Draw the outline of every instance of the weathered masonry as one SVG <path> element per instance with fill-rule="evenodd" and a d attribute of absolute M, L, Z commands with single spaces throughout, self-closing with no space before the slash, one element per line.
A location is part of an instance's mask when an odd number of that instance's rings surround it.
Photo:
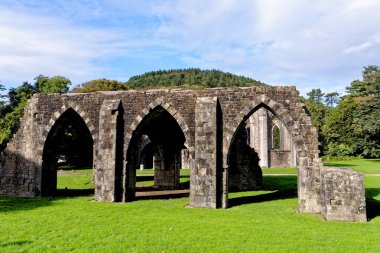
<path fill-rule="evenodd" d="M 321 166 L 319 157 L 317 133 L 305 111 L 295 87 L 264 87 L 201 89 L 197 90 L 177 89 L 112 92 L 101 92 L 78 94 L 39 94 L 32 97 L 27 105 L 18 131 L 0 159 L 0 194 L 18 196 L 43 196 L 53 194 L 56 189 L 57 155 L 62 147 L 60 137 L 67 128 L 74 128 L 79 133 L 77 143 L 82 145 L 80 156 L 91 160 L 95 173 L 95 197 L 97 201 L 114 202 L 132 201 L 135 197 L 136 169 L 150 157 L 155 170 L 155 186 L 162 188 L 177 188 L 179 183 L 179 171 L 185 161 L 191 169 L 190 176 L 190 207 L 228 208 L 228 191 L 233 190 L 246 190 L 259 188 L 262 182 L 261 167 L 296 165 L 298 169 L 298 212 L 322 214 L 328 220 L 366 221 L 366 211 L 363 181 L 363 175 L 350 169 L 325 168 Z"/>

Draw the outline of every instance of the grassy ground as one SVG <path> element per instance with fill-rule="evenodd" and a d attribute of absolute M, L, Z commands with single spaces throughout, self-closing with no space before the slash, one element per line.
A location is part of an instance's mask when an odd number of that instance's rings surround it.
<path fill-rule="evenodd" d="M 264 175 L 267 174 L 290 174 L 297 175 L 297 168 L 289 167 L 291 168 L 262 168 L 262 171 Z"/>
<path fill-rule="evenodd" d="M 367 204 L 371 219 L 368 223 L 326 222 L 313 215 L 297 214 L 296 176 L 264 176 L 265 190 L 235 193 L 229 195 L 232 208 L 214 210 L 198 208 L 186 208 L 189 198 L 183 198 L 164 200 L 142 200 L 121 204 L 94 202 L 90 196 L 49 198 L 22 198 L 0 197 L 0 252 L 380 252 L 380 245 L 378 239 L 380 228 L 380 177 L 370 176 L 365 177 Z M 86 180 L 78 180 L 78 184 L 73 181 L 72 186 L 78 188 L 86 184 Z"/>
<path fill-rule="evenodd" d="M 326 166 L 337 167 L 350 167 L 355 170 L 359 172 L 362 172 L 366 174 L 380 174 L 380 159 L 354 159 L 352 160 L 338 161 L 334 161 L 324 162 L 325 167 Z"/>

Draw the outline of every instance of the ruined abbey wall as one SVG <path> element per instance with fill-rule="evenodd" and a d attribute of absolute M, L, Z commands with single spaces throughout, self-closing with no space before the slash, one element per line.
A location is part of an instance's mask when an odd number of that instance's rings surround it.
<path fill-rule="evenodd" d="M 167 176 L 163 177 L 163 184 L 174 185 L 178 181 L 164 182 L 165 178 L 171 175 L 175 177 L 181 158 L 181 144 L 188 149 L 189 156 L 194 165 L 191 170 L 190 181 L 190 205 L 194 207 L 228 207 L 229 175 L 230 165 L 239 162 L 231 149 L 235 144 L 239 130 L 250 116 L 261 108 L 267 109 L 280 120 L 291 136 L 297 159 L 299 212 L 320 213 L 329 219 L 348 216 L 350 220 L 365 220 L 365 200 L 342 194 L 339 185 L 348 183 L 337 176 L 339 169 L 329 169 L 328 173 L 320 164 L 317 132 L 305 110 L 295 87 L 276 87 L 265 86 L 259 87 L 201 89 L 197 90 L 183 89 L 149 90 L 117 92 L 101 92 L 78 94 L 37 94 L 32 97 L 25 109 L 20 128 L 0 159 L 0 195 L 37 196 L 41 195 L 45 168 L 51 166 L 44 157 L 46 143 L 51 137 L 51 132 L 68 109 L 75 111 L 85 123 L 93 140 L 93 164 L 96 176 L 95 200 L 114 202 L 133 200 L 135 192 L 136 169 L 139 164 L 138 138 L 147 133 L 157 137 L 154 141 L 163 157 L 154 162 L 171 168 L 166 170 Z M 179 138 L 172 138 L 172 146 L 165 143 L 160 134 L 165 128 L 159 125 L 158 116 L 170 123 L 174 120 L 178 127 L 173 127 Z M 355 191 L 363 190 L 362 177 L 355 172 L 350 171 L 351 175 L 358 175 L 353 182 Z M 326 197 L 329 192 L 333 192 L 334 199 Z M 327 208 L 333 204 L 342 206 L 339 208 Z M 169 131 L 164 136 L 170 137 Z"/>

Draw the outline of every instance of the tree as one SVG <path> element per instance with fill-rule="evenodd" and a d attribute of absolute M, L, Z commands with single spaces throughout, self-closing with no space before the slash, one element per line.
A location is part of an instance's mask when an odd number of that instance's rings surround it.
<path fill-rule="evenodd" d="M 128 81 L 128 86 L 132 89 L 151 88 L 174 87 L 183 87 L 187 88 L 189 87 L 198 88 L 227 87 L 250 86 L 262 86 L 266 84 L 250 78 L 216 70 L 204 70 L 193 68 L 188 69 L 163 70 L 148 72 L 144 74 L 132 77 Z"/>
<path fill-rule="evenodd" d="M 35 87 L 38 92 L 43 93 L 67 93 L 71 84 L 71 82 L 68 78 L 60 76 L 54 76 L 50 78 L 50 77 L 42 75 L 38 75 L 34 80 L 35 80 Z"/>
<path fill-rule="evenodd" d="M 352 148 L 355 144 L 357 138 L 356 137 L 352 128 L 353 120 L 353 115 L 355 108 L 357 105 L 356 101 L 352 99 L 346 98 L 340 102 L 338 106 L 331 111 L 326 117 L 323 124 L 321 133 L 324 138 L 325 154 L 333 156 L 354 155 L 354 149 Z M 350 148 L 350 151 L 346 151 Z"/>
<path fill-rule="evenodd" d="M 341 95 L 337 92 L 332 92 L 325 94 L 325 101 L 326 105 L 332 107 L 338 103 L 339 101 L 339 95 Z"/>
<path fill-rule="evenodd" d="M 309 92 L 307 93 L 308 97 L 309 100 L 314 103 L 322 103 L 322 98 L 323 100 L 324 93 L 322 93 L 321 89 L 317 88 L 319 89 L 313 89 Z"/>
<path fill-rule="evenodd" d="M 120 82 L 115 80 L 103 79 L 98 79 L 83 83 L 74 88 L 72 92 L 77 93 L 81 93 L 99 91 L 111 91 L 121 90 L 125 90 L 129 89 L 127 83 Z"/>
<path fill-rule="evenodd" d="M 66 77 L 57 76 L 50 78 L 46 76 L 40 75 L 35 78 L 35 84 L 33 85 L 27 82 L 25 82 L 20 86 L 16 88 L 11 88 L 6 96 L 7 100 L 7 104 L 3 102 L 0 108 L 0 151 L 4 149 L 7 143 L 10 139 L 12 135 L 16 132 L 19 126 L 20 118 L 22 117 L 25 105 L 26 105 L 29 98 L 34 94 L 38 92 L 49 93 L 62 93 L 68 91 L 68 87 L 71 83 L 69 79 L 65 78 Z M 3 89 L 3 86 L 0 87 Z"/>
<path fill-rule="evenodd" d="M 362 97 L 366 96 L 367 97 L 380 96 L 380 67 L 371 65 L 369 66 L 364 68 L 363 73 L 362 71 L 363 76 L 363 80 L 362 81 L 358 80 L 353 81 L 350 86 L 346 88 L 346 90 L 349 94 L 350 96 L 357 97 Z"/>
<path fill-rule="evenodd" d="M 364 68 L 363 73 L 363 79 L 353 81 L 350 86 L 346 88 L 348 95 L 344 96 L 336 108 L 332 109 L 326 118 L 322 129 L 322 133 L 326 141 L 328 147 L 326 153 L 330 155 L 360 155 L 366 157 L 380 157 L 380 102 L 380 68 L 372 65 Z"/>
<path fill-rule="evenodd" d="M 26 102 L 33 94 L 37 92 L 35 86 L 34 86 L 27 82 L 22 82 L 24 83 L 20 86 L 16 88 L 11 88 L 8 93 L 9 106 L 12 108 L 14 108 L 18 106 L 21 102 Z"/>
<path fill-rule="evenodd" d="M 325 146 L 325 144 L 324 139 L 322 131 L 322 126 L 323 126 L 326 114 L 326 108 L 324 104 L 322 103 L 324 94 L 319 88 L 317 89 L 313 89 L 309 92 L 307 93 L 308 97 L 304 101 L 310 114 L 313 124 L 317 129 L 318 134 L 319 138 L 319 142 L 321 143 L 320 148 L 322 152 Z"/>
<path fill-rule="evenodd" d="M 0 83 L 0 107 L 4 105 L 5 103 L 4 99 L 6 98 L 6 95 L 3 95 L 1 92 L 2 92 L 6 90 L 5 88 L 1 83 L 0 81 Z"/>

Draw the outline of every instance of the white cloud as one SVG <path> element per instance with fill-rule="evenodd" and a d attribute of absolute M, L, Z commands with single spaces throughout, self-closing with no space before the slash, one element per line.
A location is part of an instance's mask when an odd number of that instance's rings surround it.
<path fill-rule="evenodd" d="M 63 75 L 71 79 L 75 84 L 95 78 L 103 77 L 112 70 L 107 64 L 110 59 L 118 57 L 144 55 L 144 48 L 155 46 L 155 42 L 144 38 L 144 33 L 138 33 L 134 30 L 128 31 L 116 28 L 112 29 L 100 28 L 75 24 L 74 20 L 65 19 L 60 16 L 55 17 L 38 15 L 35 12 L 9 8 L 0 8 L 0 78 L 4 85 L 18 85 L 23 81 L 33 81 L 33 78 L 39 74 L 50 75 Z"/>
<path fill-rule="evenodd" d="M 371 64 L 378 64 L 380 32 L 376 24 L 380 23 L 378 12 L 380 0 L 339 0 L 323 1 L 291 0 L 243 0 L 239 1 L 229 0 L 212 1 L 192 0 L 108 1 L 41 1 L 25 1 L 12 8 L 0 8 L 0 80 L 28 80 L 40 73 L 65 75 L 73 80 L 85 81 L 91 78 L 102 77 L 114 71 L 109 62 L 116 58 L 123 58 L 125 63 L 130 58 L 140 59 L 159 70 L 166 57 L 177 58 L 189 67 L 215 68 L 249 76 L 268 83 L 297 85 L 300 90 L 310 87 L 325 89 L 342 89 L 351 80 L 359 78 L 362 67 Z"/>
<path fill-rule="evenodd" d="M 359 53 L 374 47 L 378 45 L 380 45 L 380 33 L 378 33 L 373 35 L 367 40 L 367 41 L 361 44 L 357 45 L 344 49 L 344 51 L 343 52 L 347 54 L 355 53 Z"/>
<path fill-rule="evenodd" d="M 32 16 L 5 10 L 0 10 L 0 69 L 1 79 L 12 81 L 29 80 L 40 73 L 54 75 L 58 74 L 70 76 L 76 79 L 80 79 L 88 75 L 89 73 L 99 71 L 98 67 L 90 63 L 95 60 L 94 51 L 104 51 L 104 40 L 99 38 L 105 38 L 101 32 L 87 31 L 70 26 L 68 23 L 52 18 L 43 18 L 36 16 Z"/>
<path fill-rule="evenodd" d="M 326 90 L 335 87 L 340 89 L 349 84 L 349 80 L 357 79 L 362 67 L 371 64 L 378 64 L 378 54 L 350 56 L 347 52 L 347 48 L 352 51 L 362 52 L 351 45 L 358 45 L 365 48 L 372 47 L 377 44 L 377 37 L 373 35 L 367 44 L 360 44 L 363 39 L 379 31 L 375 24 L 380 24 L 380 16 L 377 11 L 380 6 L 380 1 L 353 0 L 349 1 L 342 0 L 310 2 L 305 0 L 263 1 L 233 1 L 226 0 L 220 1 L 216 4 L 209 1 L 194 1 L 184 0 L 156 9 L 162 21 L 159 33 L 166 44 L 182 52 L 183 60 L 190 65 L 211 68 L 218 68 L 236 73 L 245 74 L 269 83 L 291 83 L 297 85 L 319 85 Z"/>

